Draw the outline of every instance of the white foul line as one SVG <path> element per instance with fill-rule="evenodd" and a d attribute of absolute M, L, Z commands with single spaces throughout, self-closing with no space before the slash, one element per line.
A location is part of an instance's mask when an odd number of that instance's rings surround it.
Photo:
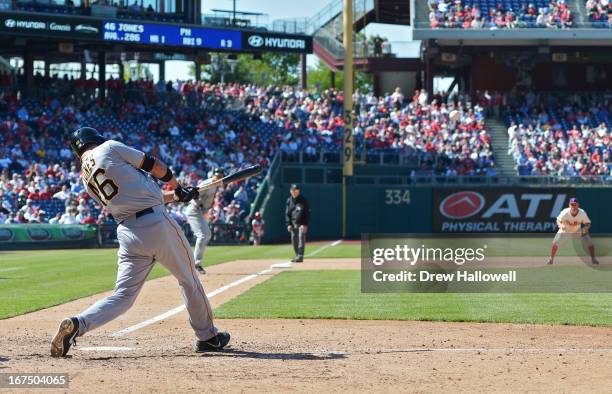
<path fill-rule="evenodd" d="M 179 313 L 186 309 L 185 305 L 180 305 L 164 313 L 142 322 L 111 334 L 112 337 L 122 337 L 140 329 L 166 319 Z M 273 271 L 273 268 L 291 268 L 280 264 L 273 264 L 269 268 L 253 274 L 246 276 L 210 292 L 207 295 L 209 299 L 226 291 L 229 289 L 256 278 L 256 277 L 267 274 Z M 322 246 L 305 256 L 310 257 L 315 255 L 327 248 L 334 246 L 336 246 L 342 242 L 342 238 L 331 243 Z"/>
<path fill-rule="evenodd" d="M 312 252 L 306 255 L 306 257 L 311 257 L 326 249 L 330 247 L 336 246 L 342 242 L 342 239 L 340 239 L 328 244 L 324 245 L 320 247 Z"/>
<path fill-rule="evenodd" d="M 412 352 L 416 353 L 423 352 L 443 352 L 456 353 L 491 352 L 497 352 L 510 353 L 514 352 L 519 353 L 539 353 L 550 352 L 554 353 L 595 352 L 612 352 L 612 348 L 514 348 L 511 347 L 507 348 L 410 348 L 388 349 L 376 349 L 365 353 L 393 353 Z M 341 351 L 335 351 L 334 353 L 344 353 Z M 350 354 L 350 352 L 344 354 Z"/>
<path fill-rule="evenodd" d="M 15 271 L 24 269 L 24 267 L 13 267 L 9 268 L 4 268 L 0 269 L 0 272 L 4 272 Z"/>
<path fill-rule="evenodd" d="M 129 347 L 104 346 L 99 346 L 97 347 L 78 347 L 79 352 L 80 351 L 98 351 L 102 352 L 107 351 L 111 352 L 116 351 L 116 352 L 129 351 L 137 350 L 137 348 Z"/>
<path fill-rule="evenodd" d="M 157 316 L 137 324 L 111 334 L 112 337 L 119 337 L 124 336 L 145 327 L 168 318 L 181 312 L 186 309 L 185 305 L 181 305 Z M 273 271 L 271 267 L 253 274 L 248 275 L 226 285 L 216 289 L 206 295 L 210 299 L 234 287 L 263 275 L 267 274 Z"/>

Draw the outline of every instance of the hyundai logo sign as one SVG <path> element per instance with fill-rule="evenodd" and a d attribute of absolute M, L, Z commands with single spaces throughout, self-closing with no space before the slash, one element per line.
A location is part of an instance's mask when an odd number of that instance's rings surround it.
<path fill-rule="evenodd" d="M 248 38 L 248 42 L 250 46 L 255 47 L 262 47 L 264 44 L 264 38 L 258 35 L 253 35 Z"/>
<path fill-rule="evenodd" d="M 8 28 L 14 28 L 16 25 L 16 21 L 13 19 L 9 19 L 5 20 L 5 26 Z"/>

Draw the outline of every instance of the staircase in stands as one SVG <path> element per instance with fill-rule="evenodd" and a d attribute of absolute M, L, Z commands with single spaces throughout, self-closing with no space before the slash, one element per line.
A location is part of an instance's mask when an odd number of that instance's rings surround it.
<path fill-rule="evenodd" d="M 497 175 L 501 177 L 508 178 L 519 177 L 516 169 L 516 165 L 512 157 L 508 153 L 508 132 L 507 134 L 508 127 L 501 121 L 494 119 L 488 119 L 486 122 L 487 128 L 492 138 L 492 147 Z"/>

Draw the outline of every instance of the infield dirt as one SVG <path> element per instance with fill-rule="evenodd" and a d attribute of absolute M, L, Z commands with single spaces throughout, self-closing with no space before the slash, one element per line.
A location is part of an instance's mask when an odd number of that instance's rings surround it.
<path fill-rule="evenodd" d="M 452 391 L 507 392 L 527 391 L 544 392 L 608 392 L 612 384 L 612 329 L 599 327 L 423 322 L 319 320 L 218 320 L 217 325 L 232 332 L 231 348 L 225 353 L 197 354 L 192 352 L 193 337 L 185 311 L 121 337 L 115 337 L 111 334 L 170 310 L 182 303 L 174 277 L 165 277 L 147 283 L 133 308 L 120 318 L 81 338 L 67 359 L 52 359 L 49 355 L 49 341 L 61 319 L 79 312 L 100 298 L 101 294 L 0 322 L 0 372 L 69 372 L 71 392 L 177 392 L 182 391 L 257 392 L 282 391 L 411 392 Z M 262 270 L 279 261 L 254 260 L 233 262 L 210 267 L 204 279 L 205 288 L 208 292 Z M 357 260 L 309 260 L 297 269 L 356 269 L 359 265 Z M 275 274 L 276 270 L 232 288 L 212 298 L 212 306 L 217 306 Z M 95 349 L 104 346 L 120 347 L 114 351 Z"/>

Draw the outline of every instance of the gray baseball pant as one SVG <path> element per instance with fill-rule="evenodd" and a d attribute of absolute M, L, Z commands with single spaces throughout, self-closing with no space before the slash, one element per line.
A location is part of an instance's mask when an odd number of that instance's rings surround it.
<path fill-rule="evenodd" d="M 306 238 L 306 233 L 300 229 L 299 225 L 293 227 L 291 233 L 291 239 L 294 250 L 296 257 L 304 258 L 304 253 Z"/>
<path fill-rule="evenodd" d="M 189 322 L 198 340 L 210 339 L 218 333 L 213 323 L 213 315 L 211 306 L 196 273 L 190 246 L 184 234 L 177 223 L 167 213 L 162 205 L 154 207 L 154 212 L 138 218 L 132 216 L 117 227 L 117 236 L 120 247 L 118 253 L 118 270 L 115 290 L 111 295 L 97 302 L 77 316 L 79 323 L 79 335 L 82 335 L 111 321 L 127 311 L 133 304 L 156 261 L 160 262 L 177 279 L 189 316 Z"/>
<path fill-rule="evenodd" d="M 186 210 L 187 219 L 191 229 L 196 239 L 194 250 L 195 265 L 201 265 L 205 248 L 210 240 L 211 238 L 211 232 L 208 223 L 204 218 L 201 209 L 195 208 L 190 203 Z"/>

